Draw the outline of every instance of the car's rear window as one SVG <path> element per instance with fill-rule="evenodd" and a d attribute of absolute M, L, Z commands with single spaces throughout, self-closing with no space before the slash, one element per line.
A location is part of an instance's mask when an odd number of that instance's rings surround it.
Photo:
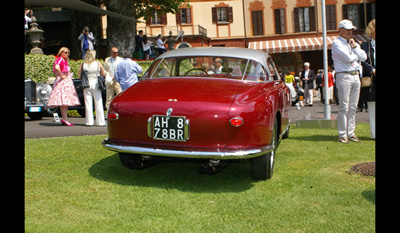
<path fill-rule="evenodd" d="M 263 66 L 258 62 L 248 59 L 230 57 L 202 56 L 200 57 L 174 57 L 157 60 L 152 64 L 147 73 L 146 78 L 157 78 L 180 77 L 194 77 L 217 78 L 223 78 L 239 80 L 256 81 L 264 81 L 268 80 L 268 74 Z"/>

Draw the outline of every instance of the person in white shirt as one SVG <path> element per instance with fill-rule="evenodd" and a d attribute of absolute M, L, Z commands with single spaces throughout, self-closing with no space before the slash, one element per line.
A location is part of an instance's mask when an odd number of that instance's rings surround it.
<path fill-rule="evenodd" d="M 223 62 L 221 58 L 217 58 L 214 60 L 214 64 L 215 74 L 220 74 L 222 73 L 223 65 L 222 67 L 222 62 Z"/>
<path fill-rule="evenodd" d="M 26 8 L 25 11 L 25 17 L 24 21 L 25 35 L 26 33 L 29 28 L 28 24 L 32 22 L 32 18 L 31 18 L 33 15 L 33 11 L 29 9 Z M 30 18 L 28 15 L 28 14 L 31 16 Z"/>
<path fill-rule="evenodd" d="M 167 39 L 166 38 L 163 42 L 162 39 L 163 37 L 160 33 L 158 36 L 157 42 L 158 54 L 161 55 L 161 54 L 166 52 L 165 45 Z"/>
<path fill-rule="evenodd" d="M 117 65 L 122 61 L 123 61 L 123 58 L 118 56 L 119 51 L 117 47 L 112 47 L 111 51 L 110 56 L 105 59 L 105 64 L 104 68 L 106 71 L 106 107 L 108 111 L 111 102 L 114 97 L 115 96 L 122 92 L 121 86 L 120 85 L 114 78 L 115 73 Z"/>
<path fill-rule="evenodd" d="M 142 48 L 143 46 L 143 53 L 145 57 L 145 60 L 149 60 L 149 59 L 151 52 L 151 43 L 148 39 L 147 35 L 143 35 Z"/>
<path fill-rule="evenodd" d="M 358 44 L 351 38 L 353 30 L 357 29 L 350 20 L 344 19 L 339 24 L 339 37 L 332 42 L 332 59 L 334 63 L 336 79 L 336 83 L 338 91 L 339 99 L 338 126 L 339 143 L 348 143 L 348 140 L 359 142 L 359 140 L 355 134 L 356 120 L 356 113 L 360 90 L 359 63 L 365 61 L 367 57 L 366 53 L 362 50 Z"/>

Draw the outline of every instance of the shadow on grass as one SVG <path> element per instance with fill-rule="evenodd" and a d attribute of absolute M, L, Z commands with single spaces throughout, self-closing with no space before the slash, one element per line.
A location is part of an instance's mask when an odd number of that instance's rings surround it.
<path fill-rule="evenodd" d="M 363 197 L 367 200 L 373 203 L 374 205 L 375 203 L 375 190 L 374 190 L 368 189 L 370 190 L 364 190 L 362 193 Z"/>
<path fill-rule="evenodd" d="M 338 135 L 309 135 L 305 136 L 294 136 L 296 137 L 291 136 L 288 138 L 292 140 L 307 141 L 311 141 L 313 142 L 318 141 L 337 142 L 339 141 L 339 139 Z M 374 141 L 372 138 L 368 137 L 359 137 L 359 138 L 362 142 L 373 141 Z"/>
<path fill-rule="evenodd" d="M 309 135 L 305 136 L 294 136 L 296 137 L 291 136 L 288 138 L 292 140 L 309 141 L 338 141 L 338 136 L 336 135 Z"/>
<path fill-rule="evenodd" d="M 116 153 L 101 160 L 94 164 L 89 168 L 89 172 L 92 177 L 101 180 L 122 185 L 149 187 L 155 187 L 165 189 L 176 189 L 187 192 L 206 193 L 241 192 L 249 189 L 253 187 L 252 180 L 250 176 L 250 166 L 249 162 L 229 163 L 226 168 L 220 172 L 213 175 L 202 175 L 198 173 L 198 169 L 199 163 L 191 162 L 163 162 L 142 170 L 131 170 L 123 166 L 120 162 L 118 154 Z"/>

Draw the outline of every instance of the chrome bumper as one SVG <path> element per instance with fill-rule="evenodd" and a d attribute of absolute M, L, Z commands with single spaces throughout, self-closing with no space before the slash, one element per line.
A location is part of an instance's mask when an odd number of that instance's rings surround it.
<path fill-rule="evenodd" d="M 102 146 L 107 149 L 113 151 L 123 153 L 127 153 L 157 156 L 173 157 L 180 158 L 206 159 L 215 159 L 219 160 L 236 159 L 244 159 L 258 157 L 270 152 L 275 148 L 273 146 L 269 145 L 264 148 L 260 149 L 241 150 L 235 151 L 226 151 L 222 152 L 214 151 L 216 152 L 202 151 L 193 151 L 175 150 L 171 150 L 150 148 L 130 146 L 120 145 L 115 144 L 109 141 L 106 137 L 102 142 Z"/>

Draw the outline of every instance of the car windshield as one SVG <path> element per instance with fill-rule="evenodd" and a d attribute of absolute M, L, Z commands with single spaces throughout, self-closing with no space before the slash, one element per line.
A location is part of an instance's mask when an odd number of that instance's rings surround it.
<path fill-rule="evenodd" d="M 228 57 L 200 56 L 202 57 L 175 57 L 165 58 L 154 62 L 148 71 L 147 78 L 156 78 L 179 77 L 194 77 L 217 78 L 223 78 L 239 80 L 255 81 L 259 82 L 268 80 L 268 75 L 265 69 L 260 63 L 253 60 L 240 58 Z"/>

